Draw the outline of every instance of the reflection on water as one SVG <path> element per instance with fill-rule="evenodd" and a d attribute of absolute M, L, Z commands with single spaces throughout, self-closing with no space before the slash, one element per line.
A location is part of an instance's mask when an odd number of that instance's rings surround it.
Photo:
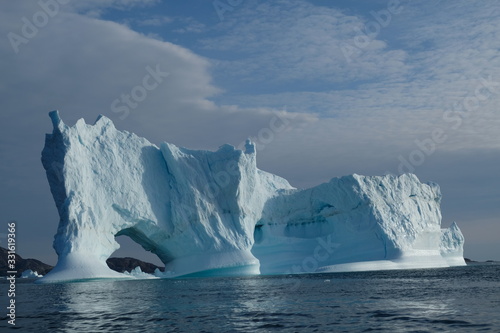
<path fill-rule="evenodd" d="M 17 299 L 17 323 L 22 332 L 255 332 L 283 331 L 288 332 L 319 332 L 376 330 L 397 332 L 414 330 L 435 331 L 439 330 L 468 332 L 482 329 L 500 331 L 498 315 L 500 308 L 500 266 L 425 270 L 326 274 L 291 276 L 265 276 L 238 278 L 200 278 L 171 280 L 101 281 L 45 285 L 37 285 L 23 279 L 19 280 Z"/>
<path fill-rule="evenodd" d="M 289 327 L 303 331 L 311 325 L 311 319 L 313 316 L 305 311 L 303 305 L 298 306 L 299 298 L 295 292 L 289 288 L 290 284 L 285 278 L 258 278 L 248 279 L 233 280 L 233 285 L 237 291 L 235 295 L 234 304 L 230 309 L 230 319 L 233 324 L 232 328 L 238 330 L 251 332 L 260 329 L 265 329 Z"/>
<path fill-rule="evenodd" d="M 73 317 L 77 320 L 65 321 L 61 321 L 61 330 L 69 332 L 80 330 L 89 331 L 93 329 L 112 329 L 127 328 L 121 323 L 121 318 L 128 318 L 134 314 L 124 310 L 123 304 L 132 300 L 128 298 L 126 293 L 109 293 L 110 290 L 122 291 L 123 287 L 118 281 L 100 281 L 92 283 L 72 283 L 62 284 L 60 292 L 61 298 L 61 304 L 64 310 L 60 311 L 60 315 L 64 317 Z M 110 324 L 110 319 L 116 320 L 116 324 Z M 120 314 L 120 318 L 116 315 Z"/>

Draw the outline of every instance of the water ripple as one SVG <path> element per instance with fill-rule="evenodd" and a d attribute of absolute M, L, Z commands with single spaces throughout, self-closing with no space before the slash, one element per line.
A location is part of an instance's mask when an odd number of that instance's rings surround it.
<path fill-rule="evenodd" d="M 284 285 L 282 276 L 260 276 L 256 277 L 129 281 L 112 282 L 101 281 L 48 285 L 37 285 L 22 281 L 18 284 L 16 329 L 25 332 L 215 332 L 423 332 L 447 331 L 460 332 L 481 331 L 500 331 L 500 301 L 500 266 L 478 266 L 447 269 L 306 275 L 291 278 L 300 287 L 292 291 Z M 2 316 L 4 324 L 9 317 Z"/>

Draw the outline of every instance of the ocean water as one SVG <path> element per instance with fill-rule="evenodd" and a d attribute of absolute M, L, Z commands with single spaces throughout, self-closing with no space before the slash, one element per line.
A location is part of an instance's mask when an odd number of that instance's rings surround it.
<path fill-rule="evenodd" d="M 18 332 L 374 332 L 500 332 L 500 265 L 476 265 L 472 266 L 442 269 L 316 274 L 293 276 L 264 276 L 233 278 L 197 278 L 168 280 L 100 281 L 42 285 L 34 284 L 32 280 L 18 279 L 16 297 L 17 310 L 16 327 Z M 2 313 L 1 332 L 7 331 L 7 317 Z M 5 303 L 5 279 L 1 286 L 3 310 Z"/>

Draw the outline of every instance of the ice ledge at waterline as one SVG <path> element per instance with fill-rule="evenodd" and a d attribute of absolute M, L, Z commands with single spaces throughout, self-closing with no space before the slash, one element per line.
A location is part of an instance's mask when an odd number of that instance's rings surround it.
<path fill-rule="evenodd" d="M 164 143 L 159 147 L 132 133 L 117 130 L 110 119 L 100 116 L 92 126 L 80 119 L 74 126 L 67 126 L 55 111 L 50 113 L 54 128 L 52 134 L 47 134 L 42 160 L 60 218 L 58 230 L 53 245 L 59 257 L 56 268 L 39 281 L 49 282 L 96 278 L 131 278 L 108 269 L 105 261 L 119 246 L 115 239 L 116 235 L 127 235 L 147 250 L 156 254 L 166 265 L 164 277 L 217 275 L 282 274 L 358 270 L 440 267 L 464 265 L 463 252 L 464 239 L 456 223 L 448 229 L 441 230 L 440 191 L 436 183 L 423 184 L 412 174 L 367 177 L 353 174 L 305 190 L 295 189 L 284 179 L 256 168 L 256 147 L 248 140 L 244 152 L 224 144 L 216 152 L 191 150 Z"/>

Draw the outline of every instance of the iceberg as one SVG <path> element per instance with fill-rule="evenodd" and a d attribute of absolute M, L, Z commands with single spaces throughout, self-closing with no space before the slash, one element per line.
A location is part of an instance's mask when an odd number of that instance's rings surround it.
<path fill-rule="evenodd" d="M 414 174 L 375 176 L 350 175 L 304 190 L 293 188 L 286 179 L 257 169 L 255 145 L 248 139 L 243 151 L 226 144 L 216 151 L 192 150 L 164 142 L 159 147 L 132 133 L 117 130 L 111 120 L 100 115 L 92 126 L 79 119 L 74 126 L 65 125 L 56 110 L 50 113 L 54 131 L 46 137 L 41 159 L 60 218 L 53 245 L 59 259 L 55 268 L 39 281 L 48 282 L 100 278 L 131 278 L 107 268 L 106 259 L 120 247 L 114 237 L 127 235 L 146 250 L 156 254 L 165 265 L 165 272 L 156 274 L 165 278 L 183 276 L 216 276 L 305 273 L 353 270 L 464 266 L 463 249 L 464 239 L 456 223 L 442 232 L 440 207 L 441 193 L 438 185 L 432 183 L 422 184 Z"/>
<path fill-rule="evenodd" d="M 138 266 L 129 272 L 127 271 L 126 270 L 123 274 L 133 277 L 137 279 L 157 279 L 158 277 L 153 274 L 149 274 L 142 271 L 142 269 Z"/>
<path fill-rule="evenodd" d="M 26 269 L 28 270 L 23 271 L 21 275 L 21 278 L 39 278 L 43 276 L 36 271 L 32 271 L 31 269 Z"/>

